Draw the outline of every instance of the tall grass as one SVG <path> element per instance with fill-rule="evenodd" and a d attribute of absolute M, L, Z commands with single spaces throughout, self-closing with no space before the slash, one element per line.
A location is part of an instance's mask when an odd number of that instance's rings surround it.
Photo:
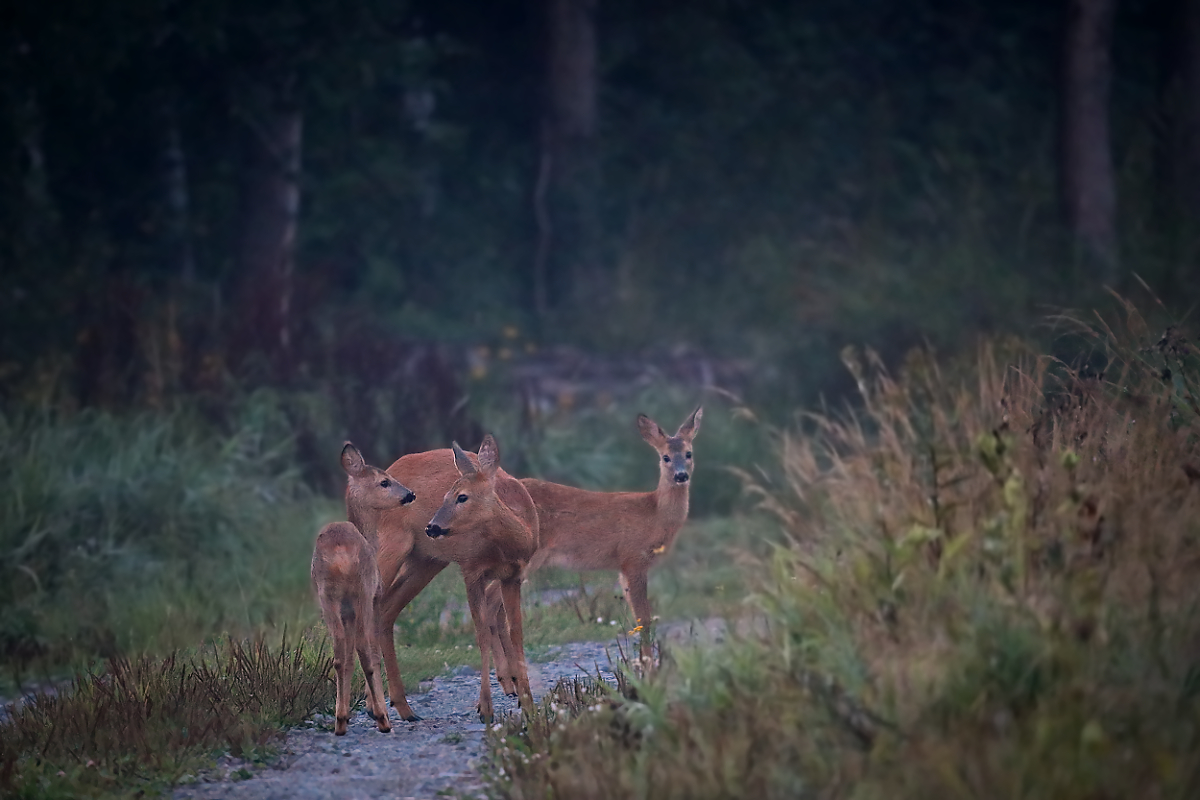
<path fill-rule="evenodd" d="M 0 417 L 0 657 L 15 670 L 122 654 L 151 646 L 161 651 L 195 644 L 208 634 L 294 619 L 294 607 L 308 597 L 307 562 L 320 517 L 318 507 L 291 466 L 288 440 L 268 440 L 250 414 L 231 435 L 223 435 L 185 413 L 124 416 L 87 412 L 68 417 L 49 413 L 16 413 Z"/>
<path fill-rule="evenodd" d="M 1200 367 L 1193 343 L 1177 328 L 1152 328 L 1127 304 L 1120 319 L 1059 320 L 1091 353 L 1086 370 L 1012 346 L 984 346 L 973 367 L 948 371 L 918 352 L 894 378 L 874 359 L 845 354 L 863 397 L 860 410 L 838 416 L 808 415 L 805 426 L 784 436 L 778 467 L 754 488 L 791 538 L 764 567 L 759 605 L 768 617 L 767 635 L 717 650 L 679 654 L 654 676 L 574 708 L 561 704 L 549 729 L 509 722 L 498 743 L 498 794 L 514 797 L 1191 797 L 1200 791 L 1200 493 L 1200 419 L 1195 393 Z"/>
<path fill-rule="evenodd" d="M 290 645 L 285 640 L 277 650 L 260 639 L 252 642 L 227 641 L 188 659 L 177 652 L 161 660 L 145 657 L 112 659 L 101 672 L 77 677 L 67 690 L 57 694 L 42 694 L 0 724 L 0 794 L 10 797 L 140 796 L 166 787 L 209 762 L 213 753 L 225 750 L 245 757 L 267 745 L 283 726 L 298 723 L 317 710 L 329 707 L 333 700 L 329 646 L 306 640 Z"/>

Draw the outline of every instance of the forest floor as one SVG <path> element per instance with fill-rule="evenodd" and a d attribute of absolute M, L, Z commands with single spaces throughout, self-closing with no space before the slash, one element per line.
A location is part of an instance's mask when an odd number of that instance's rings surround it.
<path fill-rule="evenodd" d="M 400 721 L 391 708 L 393 732 L 381 735 L 362 707 L 354 711 L 347 736 L 333 736 L 331 716 L 319 714 L 287 733 L 274 758 L 259 764 L 225 755 L 212 767 L 174 790 L 174 800 L 326 800 L 394 800 L 453 796 L 484 797 L 485 784 L 482 770 L 487 754 L 485 731 L 476 711 L 479 689 L 479 669 L 463 665 L 446 675 L 422 683 L 408 696 L 415 712 L 424 718 L 414 723 Z M 537 699 L 561 679 L 591 676 L 613 681 L 613 663 L 619 661 L 622 647 L 627 654 L 630 642 L 624 638 L 550 646 L 542 661 L 528 663 L 531 687 Z M 722 618 L 665 624 L 659 633 L 670 646 L 710 643 L 724 639 L 728 627 Z M 516 699 L 506 696 L 490 674 L 497 718 L 518 708 Z"/>

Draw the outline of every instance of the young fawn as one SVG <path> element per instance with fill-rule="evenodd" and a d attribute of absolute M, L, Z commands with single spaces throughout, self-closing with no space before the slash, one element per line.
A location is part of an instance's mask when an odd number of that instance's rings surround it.
<path fill-rule="evenodd" d="M 545 565 L 576 571 L 619 570 L 621 586 L 639 629 L 648 628 L 652 619 L 648 591 L 648 574 L 655 561 L 671 547 L 688 514 L 690 479 L 693 467 L 692 442 L 700 427 L 702 408 L 697 408 L 681 425 L 674 436 L 668 436 L 659 425 L 643 414 L 636 420 L 641 437 L 658 452 L 660 472 L 657 488 L 652 492 L 601 492 L 589 491 L 535 479 L 522 479 L 536 506 L 540 525 L 539 547 L 527 569 L 528 574 Z M 506 691 L 510 691 L 512 671 L 507 663 L 502 640 L 498 642 L 497 675 Z M 639 650 L 644 661 L 651 657 L 651 639 L 643 629 Z M 490 606 L 497 615 L 511 608 L 507 603 L 502 607 L 489 597 Z M 502 629 L 503 620 L 496 620 L 493 625 Z"/>
<path fill-rule="evenodd" d="M 523 623 L 520 592 L 526 566 L 538 547 L 539 523 L 533 500 L 519 481 L 499 474 L 499 450 L 494 438 L 489 435 L 483 439 L 476 462 L 456 444 L 452 447 L 455 467 L 461 475 L 449 488 L 441 506 L 426 527 L 427 537 L 444 542 L 443 557 L 460 565 L 467 590 L 468 601 L 482 660 L 479 714 L 482 722 L 491 723 L 493 716 L 490 680 L 490 650 L 493 640 L 498 639 L 511 650 L 504 675 L 512 677 L 527 709 L 532 703 L 523 649 Z M 488 585 L 494 581 L 498 583 L 505 614 L 485 608 L 485 595 Z"/>
<path fill-rule="evenodd" d="M 317 537 L 311 567 L 311 577 L 326 624 L 333 640 L 336 682 L 335 734 L 343 736 L 347 732 L 354 653 L 358 654 L 365 675 L 368 692 L 368 708 L 381 733 L 391 731 L 378 668 L 380 653 L 376 640 L 374 605 L 380 592 L 380 578 L 376 562 L 379 518 L 383 511 L 411 503 L 416 499 L 413 492 L 381 470 L 366 464 L 361 454 L 350 442 L 345 442 L 340 461 L 348 477 L 345 499 L 349 521 L 326 524 Z"/>

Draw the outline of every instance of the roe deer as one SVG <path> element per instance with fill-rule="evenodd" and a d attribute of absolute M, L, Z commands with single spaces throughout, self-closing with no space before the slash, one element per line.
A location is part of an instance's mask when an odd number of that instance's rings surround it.
<path fill-rule="evenodd" d="M 643 414 L 637 418 L 639 433 L 658 452 L 660 472 L 657 488 L 651 492 L 594 492 L 536 479 L 522 479 L 537 508 L 540 527 L 538 549 L 527 568 L 527 574 L 547 565 L 574 571 L 619 570 L 621 587 L 638 626 L 642 631 L 640 652 L 644 661 L 651 657 L 651 642 L 647 632 L 652 620 L 648 591 L 648 572 L 658 557 L 668 551 L 688 515 L 690 478 L 693 466 L 692 442 L 699 429 L 703 410 L 700 406 L 684 421 L 674 436 L 668 436 L 658 424 Z M 500 640 L 496 675 L 511 676 Z M 510 607 L 488 599 L 496 614 Z M 501 678 L 501 685 L 509 692 L 509 685 Z M 492 623 L 502 629 L 502 619 Z"/>
<path fill-rule="evenodd" d="M 523 650 L 523 623 L 520 592 L 526 566 L 538 547 L 539 523 L 533 500 L 520 482 L 507 476 L 498 476 L 499 450 L 494 437 L 487 435 L 481 444 L 476 462 L 455 443 L 453 447 L 454 463 L 461 477 L 450 486 L 441 506 L 425 528 L 427 536 L 445 543 L 444 556 L 460 565 L 466 586 L 469 605 L 482 662 L 479 713 L 482 722 L 491 723 L 493 715 L 490 681 L 490 648 L 495 638 L 512 651 L 506 659 L 511 668 L 500 677 L 512 677 L 527 709 L 533 707 Z M 505 612 L 485 608 L 487 586 L 497 581 Z"/>
<path fill-rule="evenodd" d="M 335 735 L 344 735 L 347 731 L 354 653 L 358 654 L 366 679 L 369 712 L 376 721 L 380 732 L 391 731 L 379 671 L 380 652 L 376 640 L 374 605 L 380 592 L 380 580 L 376 559 L 378 547 L 378 523 L 382 511 L 411 503 L 416 499 L 413 492 L 381 470 L 366 464 L 361 454 L 350 442 L 345 442 L 340 461 L 348 477 L 345 499 L 349 522 L 330 522 L 318 534 L 312 559 L 311 577 L 325 621 L 333 641 L 336 682 Z"/>
<path fill-rule="evenodd" d="M 452 561 L 452 543 L 425 535 L 427 524 L 439 509 L 444 495 L 460 477 L 453 452 L 449 447 L 405 455 L 394 462 L 387 470 L 392 477 L 415 491 L 419 499 L 404 509 L 385 512 L 380 520 L 378 563 L 383 594 L 376 606 L 377 641 L 382 651 L 391 702 L 402 719 L 413 722 L 420 719 L 408 703 L 396 655 L 393 627 L 398 614 Z M 526 492 L 519 483 L 501 468 L 496 469 L 496 481 L 508 505 L 529 503 L 530 513 L 534 513 Z M 515 684 L 510 676 L 511 693 L 515 693 Z M 494 602 L 498 605 L 501 601 L 497 590 Z M 468 460 L 475 460 L 477 456 L 467 453 Z"/>
<path fill-rule="evenodd" d="M 452 560 L 452 543 L 425 535 L 427 524 L 439 509 L 443 498 L 452 484 L 460 478 L 452 448 L 444 448 L 405 455 L 394 462 L 387 470 L 391 476 L 416 492 L 418 500 L 404 509 L 385 512 L 380 520 L 378 561 L 383 596 L 376 605 L 377 641 L 382 651 L 391 702 L 402 719 L 413 722 L 420 719 L 408 703 L 397 659 L 393 626 L 399 614 Z M 530 514 L 535 513 L 525 491 L 518 482 L 501 468 L 497 468 L 496 481 L 507 504 L 511 506 L 529 503 Z M 515 681 L 509 677 L 510 693 L 515 694 Z M 500 593 L 496 590 L 494 603 L 501 604 Z M 468 460 L 475 460 L 477 456 L 467 453 Z"/>

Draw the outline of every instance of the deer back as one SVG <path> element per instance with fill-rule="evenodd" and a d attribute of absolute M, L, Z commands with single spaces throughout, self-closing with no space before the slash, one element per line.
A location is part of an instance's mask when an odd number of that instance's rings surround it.
<path fill-rule="evenodd" d="M 366 596 L 373 596 L 379 583 L 373 548 L 357 527 L 348 522 L 334 522 L 326 525 L 318 535 L 314 550 L 311 568 L 311 577 L 317 590 L 342 596 L 356 594 L 359 587 Z"/>
<path fill-rule="evenodd" d="M 447 491 L 460 476 L 454 464 L 453 452 L 448 447 L 406 455 L 395 461 L 386 471 L 417 495 L 416 501 L 401 509 L 384 512 L 380 520 L 378 531 L 379 542 L 378 563 L 383 585 L 390 585 L 406 559 L 414 557 L 448 563 L 454 560 L 453 548 L 446 542 L 430 539 L 425 533 L 425 527 L 440 507 Z M 497 483 L 518 482 L 501 468 L 498 472 Z M 470 454 L 477 464 L 477 456 Z"/>
<path fill-rule="evenodd" d="M 521 480 L 535 505 L 540 525 L 540 550 L 537 564 L 576 570 L 617 569 L 634 558 L 670 546 L 686 518 L 686 506 L 680 509 L 661 509 L 656 492 L 595 492 L 536 479 Z"/>

